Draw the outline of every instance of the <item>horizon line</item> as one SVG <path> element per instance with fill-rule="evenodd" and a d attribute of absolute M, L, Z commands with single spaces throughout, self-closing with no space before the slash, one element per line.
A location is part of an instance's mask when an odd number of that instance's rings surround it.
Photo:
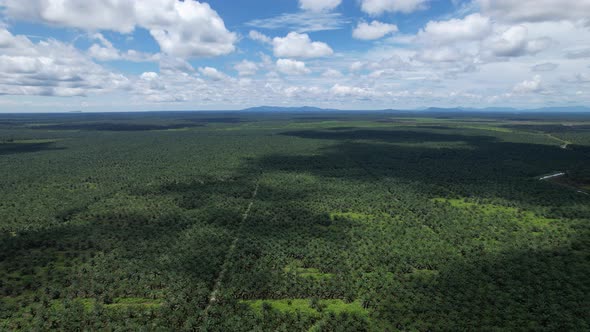
<path fill-rule="evenodd" d="M 263 105 L 237 109 L 181 109 L 175 110 L 171 109 L 141 110 L 132 110 L 128 111 L 116 110 L 71 110 L 49 111 L 0 111 L 0 114 L 90 114 L 113 113 L 149 113 L 182 112 L 246 112 L 250 111 L 254 112 L 258 109 L 270 109 L 259 111 L 262 113 L 272 113 L 274 108 L 276 111 L 297 112 L 305 111 L 305 109 L 312 109 L 311 112 L 315 111 L 338 112 L 431 112 L 435 111 L 442 112 L 476 112 L 499 113 L 524 112 L 563 113 L 590 113 L 590 106 L 582 106 L 578 105 L 572 106 L 546 106 L 526 108 L 519 108 L 511 106 L 494 106 L 478 108 L 457 106 L 458 107 L 439 107 L 435 106 L 407 109 L 386 108 L 370 109 L 351 109 L 329 108 L 313 106 L 272 106 Z"/>

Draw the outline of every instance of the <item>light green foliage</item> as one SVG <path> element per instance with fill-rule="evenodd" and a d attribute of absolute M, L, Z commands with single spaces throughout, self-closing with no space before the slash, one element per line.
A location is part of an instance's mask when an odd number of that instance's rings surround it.
<path fill-rule="evenodd" d="M 154 309 L 159 308 L 162 304 L 161 300 L 148 299 L 144 298 L 115 298 L 113 303 L 105 305 L 108 308 L 118 309 L 131 308 L 144 308 L 142 309 L 150 308 Z"/>
<path fill-rule="evenodd" d="M 377 219 L 389 218 L 390 216 L 385 213 L 381 213 L 377 215 L 360 213 L 356 212 L 331 212 L 330 215 L 330 219 L 333 221 L 349 220 L 354 221 L 369 221 Z"/>
<path fill-rule="evenodd" d="M 473 126 L 463 125 L 459 125 L 458 128 L 473 129 L 480 130 L 497 132 L 506 133 L 511 133 L 514 131 L 512 130 L 507 128 L 494 126 L 484 125 Z"/>
<path fill-rule="evenodd" d="M 295 260 L 284 268 L 284 272 L 289 273 L 293 273 L 298 276 L 304 278 L 323 279 L 328 278 L 332 278 L 334 275 L 330 273 L 322 273 L 319 269 L 315 268 L 308 268 L 301 266 L 304 264 L 299 260 Z"/>
<path fill-rule="evenodd" d="M 499 205 L 491 204 L 470 202 L 468 199 L 457 199 L 435 198 L 432 201 L 439 203 L 447 203 L 456 208 L 472 210 L 488 215 L 497 215 L 506 216 L 517 221 L 533 223 L 539 225 L 544 225 L 553 221 L 555 221 L 555 219 L 546 218 L 538 215 L 532 212 L 513 207 L 508 207 Z"/>
<path fill-rule="evenodd" d="M 367 315 L 367 311 L 363 308 L 359 302 L 355 302 L 347 303 L 341 300 L 334 299 L 326 300 L 319 300 L 317 306 L 320 308 L 321 312 L 316 308 L 314 308 L 311 299 L 283 299 L 279 300 L 257 300 L 241 301 L 248 305 L 258 314 L 262 314 L 264 303 L 268 304 L 274 310 L 284 313 L 293 314 L 300 313 L 313 316 L 319 316 L 325 313 L 342 314 L 342 313 L 357 314 L 365 316 Z"/>

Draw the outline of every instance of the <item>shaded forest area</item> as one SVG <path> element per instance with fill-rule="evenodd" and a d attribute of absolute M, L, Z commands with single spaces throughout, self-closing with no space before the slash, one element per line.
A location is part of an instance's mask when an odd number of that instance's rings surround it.
<path fill-rule="evenodd" d="M 377 113 L 176 113 L 23 115 L 0 115 L 0 298 L 0 330 L 43 330 L 318 331 L 590 330 L 590 197 L 584 193 L 590 190 L 590 117 L 578 114 L 558 115 Z M 558 181 L 540 181 L 539 177 L 554 172 L 567 173 Z"/>

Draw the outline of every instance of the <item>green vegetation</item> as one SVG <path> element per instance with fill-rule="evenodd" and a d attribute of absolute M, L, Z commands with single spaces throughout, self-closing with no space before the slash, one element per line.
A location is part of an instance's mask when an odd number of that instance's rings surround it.
<path fill-rule="evenodd" d="M 107 114 L 1 115 L 0 125 L 0 331 L 60 330 L 65 331 L 490 331 L 581 331 L 590 329 L 590 196 L 578 191 L 590 186 L 590 118 L 586 115 L 512 115 L 420 113 L 175 113 Z M 568 175 L 551 181 L 538 181 L 540 175 L 563 170 Z"/>
<path fill-rule="evenodd" d="M 297 276 L 305 278 L 313 278 L 317 279 L 328 278 L 332 278 L 334 275 L 330 273 L 323 273 L 316 268 L 308 268 L 302 267 L 303 263 L 299 260 L 295 260 L 290 264 L 285 267 L 284 270 L 287 273 L 295 273 Z"/>
<path fill-rule="evenodd" d="M 512 217 L 519 220 L 541 224 L 553 221 L 554 220 L 539 216 L 530 211 L 524 211 L 514 207 L 509 207 L 493 204 L 477 203 L 471 202 L 466 199 L 456 199 L 436 198 L 432 200 L 439 203 L 447 203 L 454 207 L 459 208 L 475 210 L 478 212 L 488 215 L 495 215 L 499 214 L 508 217 Z"/>
<path fill-rule="evenodd" d="M 361 304 L 357 302 L 347 303 L 341 300 L 328 300 L 306 299 L 284 299 L 280 300 L 261 300 L 243 301 L 243 303 L 248 304 L 257 314 L 262 315 L 265 310 L 276 310 L 282 313 L 293 314 L 299 313 L 312 316 L 320 316 L 327 313 L 336 314 L 336 315 L 345 313 L 352 314 L 357 314 L 363 316 L 367 316 L 367 311 L 363 308 Z"/>
<path fill-rule="evenodd" d="M 369 220 L 373 220 L 376 218 L 386 218 L 390 217 L 389 214 L 385 213 L 380 213 L 379 215 L 375 215 L 353 212 L 333 212 L 331 213 L 330 214 L 330 220 L 332 221 L 349 220 L 358 221 Z"/>

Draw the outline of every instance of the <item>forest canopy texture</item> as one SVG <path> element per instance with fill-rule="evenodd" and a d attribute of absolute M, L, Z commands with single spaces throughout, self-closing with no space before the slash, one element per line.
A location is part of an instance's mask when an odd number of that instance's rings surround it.
<path fill-rule="evenodd" d="M 229 113 L 178 112 L 174 113 L 104 114 L 0 115 L 0 330 L 221 331 L 590 331 L 590 116 L 576 114 L 392 113 L 329 112 L 275 113 L 235 112 Z"/>

